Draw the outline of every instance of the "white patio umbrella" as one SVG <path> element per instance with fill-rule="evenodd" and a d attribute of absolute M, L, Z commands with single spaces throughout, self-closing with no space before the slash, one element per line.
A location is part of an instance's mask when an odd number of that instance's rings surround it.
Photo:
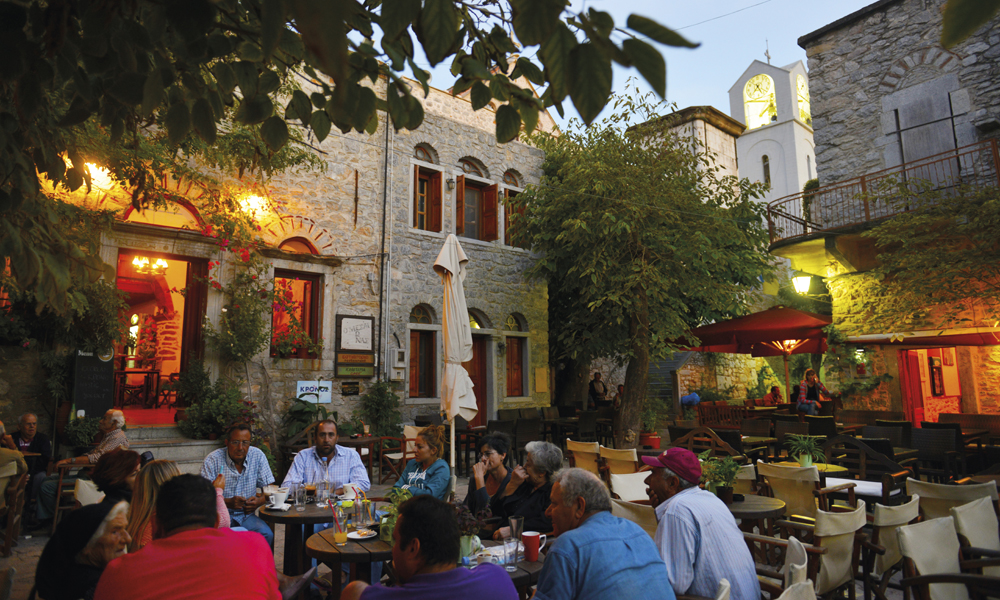
<path fill-rule="evenodd" d="M 442 320 L 444 347 L 444 364 L 441 411 L 445 413 L 450 424 L 450 458 L 451 478 L 450 489 L 453 494 L 457 486 L 455 444 L 455 416 L 460 415 L 468 421 L 472 420 L 478 412 L 476 400 L 473 390 L 474 385 L 462 363 L 473 359 L 473 344 L 471 328 L 463 285 L 466 274 L 468 259 L 455 235 L 449 234 L 434 264 L 434 270 L 441 276 L 444 289 L 444 307 Z"/>

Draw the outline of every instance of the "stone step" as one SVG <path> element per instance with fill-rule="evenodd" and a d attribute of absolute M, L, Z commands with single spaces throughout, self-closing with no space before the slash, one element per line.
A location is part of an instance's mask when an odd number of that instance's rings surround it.
<path fill-rule="evenodd" d="M 183 438 L 175 438 L 173 439 L 130 440 L 130 449 L 140 453 L 150 451 L 156 459 L 172 460 L 179 463 L 189 461 L 196 461 L 200 464 L 208 454 L 223 446 L 219 440 L 194 440 Z"/>
<path fill-rule="evenodd" d="M 177 426 L 172 425 L 159 425 L 131 426 L 126 430 L 126 434 L 130 441 L 138 442 L 143 440 L 179 439 L 184 437 Z"/>

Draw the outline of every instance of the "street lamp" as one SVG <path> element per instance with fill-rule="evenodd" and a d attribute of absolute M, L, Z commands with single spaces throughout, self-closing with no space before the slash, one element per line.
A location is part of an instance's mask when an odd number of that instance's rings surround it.
<path fill-rule="evenodd" d="M 810 288 L 812 276 L 807 274 L 800 274 L 792 278 L 793 285 L 796 292 L 803 295 L 807 294 Z"/>

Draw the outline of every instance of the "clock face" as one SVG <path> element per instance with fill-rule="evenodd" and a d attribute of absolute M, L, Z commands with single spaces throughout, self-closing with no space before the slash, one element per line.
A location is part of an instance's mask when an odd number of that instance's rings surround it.
<path fill-rule="evenodd" d="M 771 78 L 762 74 L 754 77 L 748 82 L 746 89 L 747 96 L 753 100 L 757 100 L 762 99 L 771 93 Z"/>

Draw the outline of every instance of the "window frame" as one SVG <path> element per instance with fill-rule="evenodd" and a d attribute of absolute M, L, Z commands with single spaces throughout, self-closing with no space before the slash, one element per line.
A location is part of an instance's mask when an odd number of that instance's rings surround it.
<path fill-rule="evenodd" d="M 506 348 L 504 360 L 505 366 L 504 381 L 505 389 L 504 393 L 507 399 L 518 398 L 530 398 L 530 332 L 504 330 L 503 332 Z M 521 356 L 520 365 L 520 390 L 511 385 L 512 357 L 512 340 L 517 340 Z M 515 390 L 522 393 L 514 395 Z"/>
<path fill-rule="evenodd" d="M 406 370 L 406 386 L 407 400 L 432 399 L 438 399 L 439 385 L 437 367 L 440 363 L 440 338 L 441 326 L 409 323 L 407 329 L 408 362 Z M 419 345 L 415 348 L 413 343 L 415 333 L 418 340 L 422 337 L 429 338 L 431 351 L 430 362 L 426 367 L 427 383 L 430 387 L 426 391 L 431 395 L 420 395 L 419 378 L 417 382 L 416 396 L 414 392 L 413 368 L 415 360 L 418 364 L 420 358 Z"/>
<path fill-rule="evenodd" d="M 314 273 L 281 268 L 275 268 L 273 272 L 273 280 L 282 279 L 288 279 L 308 281 L 312 284 L 309 296 L 309 302 L 313 306 L 308 316 L 309 323 L 303 324 L 306 332 L 315 344 L 320 339 L 322 330 L 323 292 L 324 276 L 320 273 Z M 294 353 L 284 358 L 291 358 L 314 359 L 320 357 L 315 353 L 310 352 L 303 348 L 298 348 Z M 271 357 L 278 357 L 277 351 L 273 344 L 274 311 L 272 307 L 272 325 L 271 337 L 272 341 L 268 352 Z"/>
<path fill-rule="evenodd" d="M 513 248 L 526 251 L 528 249 L 516 244 L 511 241 L 509 232 L 510 222 L 507 203 L 506 200 L 523 192 L 524 188 L 506 185 L 502 187 L 502 196 L 505 201 L 501 202 L 503 213 L 503 229 L 502 236 L 504 245 Z M 517 212 L 523 213 L 523 210 Z"/>
<path fill-rule="evenodd" d="M 454 198 L 455 235 L 466 239 L 486 243 L 492 243 L 500 240 L 500 185 L 492 180 L 464 173 L 455 174 L 456 183 Z M 468 237 L 465 232 L 465 191 L 467 182 L 472 182 L 476 188 L 481 189 L 481 206 L 477 237 Z"/>
<path fill-rule="evenodd" d="M 410 162 L 411 172 L 408 199 L 408 218 L 410 231 L 431 234 L 442 235 L 444 222 L 444 189 L 445 171 L 438 165 L 411 158 Z M 427 212 L 427 228 L 419 228 L 416 221 L 417 209 L 417 196 L 419 192 L 419 183 L 422 175 L 427 175 L 430 186 L 437 185 L 437 214 L 433 214 L 433 205 Z"/>

